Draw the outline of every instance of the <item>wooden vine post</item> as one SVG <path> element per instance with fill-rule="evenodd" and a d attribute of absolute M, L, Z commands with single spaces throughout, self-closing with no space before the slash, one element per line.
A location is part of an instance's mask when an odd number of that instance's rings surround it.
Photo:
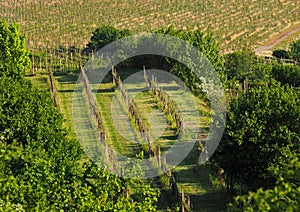
<path fill-rule="evenodd" d="M 35 65 L 34 52 L 32 52 L 32 67 L 31 74 L 34 75 L 35 73 Z"/>
<path fill-rule="evenodd" d="M 158 159 L 158 166 L 161 167 L 161 153 L 160 146 L 158 146 L 158 157 L 157 155 Z"/>
<path fill-rule="evenodd" d="M 50 83 L 51 90 L 52 96 L 53 97 L 55 106 L 58 107 L 58 101 L 57 99 L 55 86 L 54 82 L 54 78 L 52 70 L 50 69 L 49 73 Z"/>
<path fill-rule="evenodd" d="M 182 212 L 185 212 L 185 201 L 184 192 L 184 188 L 185 187 L 181 186 L 181 198 L 182 208 Z"/>

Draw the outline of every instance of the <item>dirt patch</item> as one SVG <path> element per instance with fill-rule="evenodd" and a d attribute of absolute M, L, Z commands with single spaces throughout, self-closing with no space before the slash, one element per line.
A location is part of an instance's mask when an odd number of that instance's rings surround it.
<path fill-rule="evenodd" d="M 255 50 L 256 53 L 259 53 L 264 51 L 268 51 L 272 49 L 280 43 L 282 42 L 294 34 L 300 31 L 300 23 L 299 23 L 295 25 L 282 32 L 277 36 L 268 41 L 266 44 L 256 49 Z"/>

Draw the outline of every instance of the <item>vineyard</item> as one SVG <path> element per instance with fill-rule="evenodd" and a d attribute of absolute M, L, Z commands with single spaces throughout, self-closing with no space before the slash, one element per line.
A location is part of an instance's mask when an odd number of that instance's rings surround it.
<path fill-rule="evenodd" d="M 103 129 L 99 129 L 105 133 L 105 142 L 116 151 L 126 156 L 131 157 L 143 150 L 147 153 L 152 152 L 156 157 L 166 151 L 176 141 L 179 131 L 176 122 L 173 118 L 166 119 L 163 103 L 153 90 L 140 93 L 131 92 L 130 95 L 134 96 L 134 101 L 139 112 L 140 123 L 133 120 L 131 123 L 126 120 L 131 116 L 122 96 L 122 91 L 114 90 L 114 84 L 112 80 L 111 82 L 96 84 L 91 84 L 93 94 L 96 98 L 95 107 L 99 108 L 103 122 Z M 178 181 L 177 184 L 177 192 L 184 192 L 185 205 L 192 204 L 194 210 L 196 211 L 201 208 L 207 208 L 207 210 L 217 210 L 224 209 L 224 204 L 226 201 L 226 194 L 222 195 L 214 195 L 217 190 L 213 186 L 209 176 L 210 172 L 206 166 L 200 166 L 195 169 L 195 165 L 198 159 L 197 155 L 199 154 L 196 145 L 185 160 L 172 172 Z M 92 115 L 87 119 L 81 119 L 79 123 L 75 123 L 72 119 L 72 101 L 77 101 L 72 96 L 78 82 L 79 73 L 60 74 L 58 73 L 54 75 L 54 83 L 58 100 L 58 106 L 63 113 L 70 132 L 74 137 L 74 125 L 77 126 L 76 133 L 80 139 L 84 139 L 81 134 L 85 131 L 90 130 L 89 125 Z M 201 114 L 203 114 L 198 121 L 201 123 L 200 135 L 201 139 L 206 137 L 211 119 L 209 109 L 201 99 L 197 99 L 197 103 L 201 109 Z M 174 99 L 179 99 L 184 102 L 180 89 L 173 89 L 179 85 L 165 82 L 159 85 L 164 90 L 168 91 L 168 87 L 173 88 L 167 93 Z M 42 87 L 52 88 L 50 80 L 45 79 L 47 72 L 39 71 L 39 74 L 34 77 L 29 78 L 35 83 Z M 144 124 L 146 127 L 151 126 L 149 130 L 149 138 L 151 137 L 152 142 L 147 144 L 147 138 L 143 139 L 137 123 Z M 78 115 L 86 113 L 92 114 L 93 109 L 90 109 L 86 102 L 75 111 L 73 106 L 73 113 Z M 162 171 L 169 176 L 170 169 L 167 169 L 166 158 L 160 158 L 157 162 L 163 167 Z M 134 74 L 137 70 L 124 70 L 119 72 L 126 76 Z M 100 137 L 94 137 L 95 141 L 91 140 L 90 133 L 88 144 L 102 142 Z M 126 89 L 137 88 L 132 82 L 126 82 Z M 198 173 L 201 177 L 195 181 L 193 174 Z M 164 201 L 167 201 L 162 198 L 161 207 L 166 207 Z M 84 93 L 82 93 L 82 99 L 87 98 Z M 140 144 L 128 141 L 137 140 Z M 91 150 L 97 147 L 88 145 Z M 220 203 L 214 206 L 214 201 L 218 201 Z M 165 125 L 167 129 L 158 129 Z M 180 109 L 187 111 L 189 107 Z M 159 132 L 164 133 L 158 138 Z M 142 84 L 140 88 L 144 88 L 145 84 Z M 95 131 L 98 126 L 94 125 Z M 203 201 L 205 205 L 202 205 Z"/>
<path fill-rule="evenodd" d="M 2 0 L 0 7 L 0 211 L 183 211 L 300 211 L 300 151 L 300 59 L 299 18 L 300 4 L 295 0 L 232 1 L 152 0 L 101 1 L 91 0 L 42 0 Z M 163 37 L 141 36 L 129 36 L 147 32 L 158 32 Z M 112 47 L 107 45 L 119 39 L 124 43 Z M 173 37 L 170 43 L 167 37 Z"/>
<path fill-rule="evenodd" d="M 269 39 L 275 36 L 281 31 L 287 29 L 295 24 L 299 21 L 299 16 L 300 6 L 297 0 L 233 1 L 228 0 L 224 1 L 219 1 L 205 0 L 207 1 L 177 0 L 135 1 L 131 0 L 121 1 L 117 0 L 111 1 L 96 1 L 92 0 L 84 1 L 75 1 L 71 0 L 57 1 L 36 1 L 32 0 L 20 1 L 11 1 L 5 0 L 0 3 L 0 19 L 5 19 L 11 22 L 18 22 L 21 26 L 22 32 L 26 32 L 27 36 L 28 47 L 33 50 L 43 49 L 47 48 L 51 49 L 63 46 L 67 47 L 72 46 L 83 48 L 88 42 L 93 31 L 101 24 L 109 24 L 119 29 L 129 29 L 136 33 L 158 29 L 166 26 L 173 25 L 177 28 L 188 28 L 195 29 L 199 28 L 204 31 L 209 31 L 213 32 L 216 39 L 221 45 L 222 52 L 229 52 L 245 47 L 255 48 L 263 44 Z"/>

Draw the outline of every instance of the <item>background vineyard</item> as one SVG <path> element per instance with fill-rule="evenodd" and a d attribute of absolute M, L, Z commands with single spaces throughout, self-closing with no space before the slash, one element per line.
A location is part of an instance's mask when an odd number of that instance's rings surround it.
<path fill-rule="evenodd" d="M 101 24 L 109 24 L 121 29 L 129 29 L 135 32 L 149 31 L 152 29 L 157 29 L 164 26 L 173 25 L 177 28 L 190 28 L 195 29 L 199 27 L 204 31 L 212 31 L 220 44 L 223 52 L 240 49 L 242 47 L 248 46 L 254 48 L 260 45 L 283 30 L 297 23 L 299 19 L 299 9 L 300 5 L 297 0 L 274 0 L 252 1 L 241 0 L 235 1 L 231 0 L 219 1 L 208 0 L 204 1 L 183 0 L 153 0 L 147 1 L 143 0 L 139 1 L 135 0 L 115 0 L 111 1 L 107 0 L 100 1 L 90 0 L 85 1 L 75 0 L 77 1 L 69 0 L 60 1 L 44 0 L 40 1 L 34 0 L 4 0 L 0 2 L 0 19 L 5 19 L 11 22 L 16 22 L 20 23 L 22 31 L 27 33 L 28 39 L 28 44 L 30 49 L 48 48 L 57 48 L 60 46 L 75 46 L 80 48 L 85 46 L 90 39 L 92 31 Z"/>

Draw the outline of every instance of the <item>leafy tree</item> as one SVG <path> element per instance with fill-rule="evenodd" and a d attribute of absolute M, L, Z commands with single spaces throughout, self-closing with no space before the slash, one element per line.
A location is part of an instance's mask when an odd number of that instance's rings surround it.
<path fill-rule="evenodd" d="M 246 187 L 246 189 L 253 190 L 260 188 L 271 188 L 274 184 L 278 175 L 276 174 L 279 169 L 286 166 L 290 160 L 299 154 L 300 140 L 299 134 L 300 128 L 300 106 L 299 97 L 295 90 L 287 87 L 281 87 L 278 83 L 274 82 L 268 87 L 264 86 L 251 88 L 247 93 L 242 93 L 237 100 L 231 100 L 227 123 L 223 137 L 217 150 L 213 157 L 217 165 L 224 169 L 227 183 L 233 193 L 235 184 L 241 188 Z"/>
<path fill-rule="evenodd" d="M 298 158 L 296 158 L 290 162 L 289 165 L 280 170 L 279 173 L 280 175 L 274 188 L 266 190 L 264 190 L 261 188 L 255 192 L 251 192 L 244 196 L 240 196 L 236 197 L 234 202 L 229 205 L 228 211 L 250 211 L 248 212 L 257 211 L 279 211 L 277 212 L 286 211 L 300 211 L 300 198 L 299 194 L 300 190 L 300 183 L 299 179 L 300 171 L 300 162 Z"/>
<path fill-rule="evenodd" d="M 37 90 L 30 82 L 21 78 L 16 79 L 9 77 L 2 77 L 0 80 L 0 108 L 1 106 L 0 115 L 0 131 L 6 138 L 6 143 L 11 143 L 14 141 L 18 141 L 23 144 L 27 144 L 39 140 L 40 146 L 44 145 L 45 148 L 50 148 L 50 143 L 55 139 L 59 139 L 64 136 L 65 133 L 61 130 L 62 118 L 57 109 L 58 108 L 53 107 L 53 101 L 50 97 L 49 92 Z"/>
<path fill-rule="evenodd" d="M 220 54 L 220 48 L 218 44 L 213 37 L 212 33 L 205 34 L 199 29 L 193 31 L 188 29 L 183 31 L 182 29 L 176 30 L 173 26 L 169 26 L 171 27 L 161 29 L 155 32 L 165 34 L 173 36 L 184 40 L 188 42 L 198 48 L 203 55 L 207 57 L 219 76 L 222 82 L 226 81 L 223 57 Z M 171 72 L 183 80 L 186 84 L 191 90 L 193 92 L 199 94 L 203 92 L 201 86 L 202 82 L 190 69 L 186 67 L 182 64 L 177 61 L 167 59 L 171 65 L 169 65 L 171 68 Z M 182 46 L 174 44 L 174 48 L 173 51 L 184 51 Z"/>
<path fill-rule="evenodd" d="M 287 51 L 280 49 L 278 50 L 274 50 L 272 54 L 272 56 L 273 56 L 280 59 L 290 59 L 289 53 Z"/>
<path fill-rule="evenodd" d="M 143 183 L 142 181 L 119 178 L 104 170 L 98 166 L 88 161 L 81 166 L 79 162 L 73 163 L 69 162 L 64 164 L 54 162 L 49 155 L 49 151 L 35 148 L 25 148 L 15 143 L 7 145 L 0 142 L 1 151 L 0 154 L 0 186 L 0 211 L 12 211 L 12 209 L 23 211 L 57 211 L 61 210 L 66 211 L 155 211 L 155 204 L 159 195 L 158 191 Z M 60 155 L 60 151 L 53 150 L 56 155 Z M 127 190 L 130 196 L 126 196 Z"/>
<path fill-rule="evenodd" d="M 244 49 L 240 52 L 235 52 L 225 55 L 225 60 L 226 74 L 227 78 L 226 87 L 230 89 L 236 90 L 236 85 L 238 85 L 246 90 L 250 87 L 257 86 L 264 86 L 271 80 L 272 65 L 259 63 L 256 55 L 250 49 Z"/>
<path fill-rule="evenodd" d="M 277 64 L 272 67 L 272 74 L 273 78 L 279 81 L 283 84 L 287 84 L 292 86 L 296 86 L 296 87 L 300 86 L 300 68 L 299 66 L 291 65 Z"/>
<path fill-rule="evenodd" d="M 8 25 L 5 21 L 0 21 L 0 76 L 9 76 L 14 77 L 23 76 L 31 67 L 31 61 L 29 57 L 29 52 L 25 46 L 25 37 L 21 35 L 19 25 L 15 24 Z"/>
<path fill-rule="evenodd" d="M 60 210 L 69 211 L 155 211 L 159 193 L 157 189 L 152 188 L 139 180 L 119 178 L 84 158 L 78 141 L 67 139 L 66 134 L 62 126 L 62 119 L 48 92 L 40 91 L 33 87 L 31 83 L 21 78 L 1 77 L 0 82 L 0 150 L 0 210 L 9 211 L 13 210 L 28 211 L 34 210 L 39 211 L 56 211 Z M 125 195 L 128 189 L 130 191 L 129 196 Z"/>
<path fill-rule="evenodd" d="M 298 41 L 294 41 L 291 45 L 290 50 L 289 52 L 292 58 L 299 62 L 300 62 L 300 40 L 296 40 Z"/>
<path fill-rule="evenodd" d="M 254 62 L 256 58 L 255 54 L 250 50 L 246 49 L 242 50 L 244 51 L 239 52 L 235 52 L 225 55 L 225 64 L 227 75 L 227 79 L 229 80 L 234 78 L 238 80 L 239 82 L 243 82 L 252 72 L 255 64 Z"/>
<path fill-rule="evenodd" d="M 120 30 L 116 29 L 112 26 L 108 26 L 105 25 L 101 26 L 94 31 L 90 41 L 88 44 L 86 49 L 84 50 L 88 52 L 97 51 L 106 45 L 112 42 L 127 36 L 131 35 L 131 32 L 128 30 Z"/>
<path fill-rule="evenodd" d="M 220 50 L 219 46 L 216 42 L 211 33 L 204 34 L 201 30 L 189 30 L 191 29 L 183 30 L 184 29 L 175 30 L 173 26 L 161 29 L 153 32 L 154 33 L 160 33 L 173 36 L 185 40 L 199 49 L 207 58 L 211 63 L 219 75 L 222 81 L 226 80 L 224 68 L 224 62 L 223 58 L 220 54 Z M 201 82 L 195 74 L 181 63 L 170 58 L 162 57 L 158 55 L 141 55 L 127 59 L 118 66 L 140 68 L 144 65 L 148 68 L 159 68 L 170 71 L 183 80 L 190 89 L 196 93 L 201 93 L 202 91 Z M 90 50 L 97 50 L 111 42 L 129 35 L 132 33 L 127 30 L 118 30 L 110 26 L 102 26 L 94 31 L 93 35 L 90 42 L 86 48 Z M 148 40 L 146 38 L 141 40 L 137 43 L 129 44 L 127 45 L 132 45 L 130 49 L 139 49 L 152 48 L 153 44 L 148 42 L 158 42 L 162 47 L 166 46 L 164 40 Z M 167 51 L 175 53 L 185 51 L 180 44 L 173 43 L 172 49 L 162 49 L 163 51 Z M 119 52 L 118 58 L 122 58 L 123 52 Z M 97 64 L 96 60 L 93 64 Z M 111 64 L 104 64 L 107 66 Z"/>

